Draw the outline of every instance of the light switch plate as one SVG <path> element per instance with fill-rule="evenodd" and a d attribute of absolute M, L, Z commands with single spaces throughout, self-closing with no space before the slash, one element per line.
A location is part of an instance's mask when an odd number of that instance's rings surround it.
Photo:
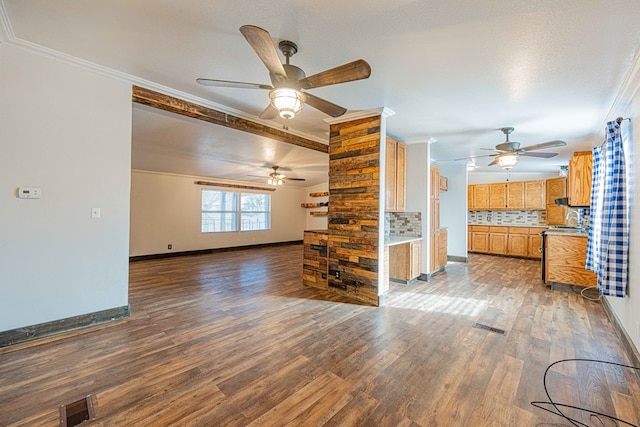
<path fill-rule="evenodd" d="M 91 208 L 91 218 L 94 219 L 100 219 L 101 215 L 101 211 L 100 208 Z"/>

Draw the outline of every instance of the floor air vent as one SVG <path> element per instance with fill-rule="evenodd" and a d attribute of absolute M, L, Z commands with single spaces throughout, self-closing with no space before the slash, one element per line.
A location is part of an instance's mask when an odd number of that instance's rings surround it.
<path fill-rule="evenodd" d="M 83 423 L 83 422 L 95 419 L 95 415 L 91 395 L 89 395 L 84 398 L 68 404 L 60 406 L 60 425 L 63 427 L 70 427 L 77 426 Z"/>
<path fill-rule="evenodd" d="M 476 328 L 486 330 L 495 333 L 506 335 L 506 331 L 501 329 L 478 323 L 475 323 L 474 328 Z"/>

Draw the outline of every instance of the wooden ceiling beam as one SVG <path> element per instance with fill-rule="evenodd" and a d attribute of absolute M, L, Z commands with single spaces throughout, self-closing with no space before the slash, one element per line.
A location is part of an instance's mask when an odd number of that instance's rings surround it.
<path fill-rule="evenodd" d="M 234 129 L 242 131 L 305 148 L 325 153 L 329 152 L 329 145 L 295 135 L 239 117 L 235 116 L 197 104 L 134 85 L 132 92 L 132 101 L 136 103 L 146 105 L 151 107 Z"/>

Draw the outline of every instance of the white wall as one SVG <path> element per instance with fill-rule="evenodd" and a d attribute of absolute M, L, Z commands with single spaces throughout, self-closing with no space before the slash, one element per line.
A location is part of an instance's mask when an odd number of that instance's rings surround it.
<path fill-rule="evenodd" d="M 324 207 L 320 208 L 308 208 L 306 214 L 306 230 L 328 230 L 328 220 L 327 216 L 313 216 L 309 214 L 309 211 L 326 211 L 328 207 Z M 309 197 L 308 193 L 329 192 L 329 187 L 328 182 L 305 189 L 307 190 L 307 196 L 305 202 L 312 203 L 328 201 L 328 197 Z"/>
<path fill-rule="evenodd" d="M 0 331 L 12 329 L 127 305 L 130 165 L 131 139 L 131 85 L 0 43 L 0 243 Z M 16 189 L 21 186 L 41 187 L 42 199 L 28 200 L 16 198 Z M 92 207 L 101 208 L 101 219 L 90 219 Z"/>
<path fill-rule="evenodd" d="M 407 145 L 406 161 L 406 212 L 421 212 L 422 216 L 422 237 L 423 235 L 421 250 L 421 273 L 430 273 L 429 253 L 430 249 L 429 217 L 430 213 L 429 192 L 429 180 L 430 174 L 429 167 L 430 163 L 429 156 L 429 145 L 426 143 L 410 144 Z"/>
<path fill-rule="evenodd" d="M 481 184 L 490 183 L 507 182 L 507 172 L 499 169 L 495 172 L 469 172 L 468 177 L 468 184 Z M 521 173 L 511 171 L 509 179 L 510 182 L 515 182 L 533 180 L 544 180 L 550 178 L 555 178 L 559 176 L 559 173 Z"/>
<path fill-rule="evenodd" d="M 467 172 L 465 163 L 457 165 L 445 165 L 439 166 L 441 176 L 447 177 L 448 183 L 448 191 L 440 191 L 440 226 L 448 229 L 447 236 L 447 255 L 467 258 L 467 216 L 468 208 L 467 204 L 468 200 L 467 193 Z"/>
<path fill-rule="evenodd" d="M 632 126 L 625 122 L 622 128 L 624 132 L 632 128 L 634 159 L 629 166 L 634 170 L 635 174 L 633 185 L 633 203 L 631 208 L 629 262 L 629 273 L 628 296 L 624 298 L 606 297 L 610 305 L 638 351 L 640 351 L 640 207 L 638 203 L 640 199 L 640 173 L 638 173 L 638 156 L 640 152 L 640 92 L 640 75 L 635 75 L 635 84 L 628 86 L 631 98 L 627 100 L 628 104 L 622 111 L 615 111 L 609 119 L 613 119 L 618 115 L 632 118 Z M 627 94 L 623 94 L 622 99 Z"/>
<path fill-rule="evenodd" d="M 130 255 L 135 256 L 206 249 L 231 247 L 258 244 L 302 240 L 307 210 L 299 205 L 306 201 L 307 189 L 283 185 L 272 193 L 272 206 L 271 229 L 263 231 L 217 233 L 201 233 L 201 189 L 213 189 L 217 187 L 205 187 L 193 184 L 197 180 L 231 182 L 209 177 L 194 177 L 139 171 L 131 171 L 131 228 Z M 172 250 L 167 250 L 168 244 L 172 244 Z"/>

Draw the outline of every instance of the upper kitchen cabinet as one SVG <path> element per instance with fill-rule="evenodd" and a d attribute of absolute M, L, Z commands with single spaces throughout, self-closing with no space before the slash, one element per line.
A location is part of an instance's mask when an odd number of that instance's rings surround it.
<path fill-rule="evenodd" d="M 544 210 L 546 205 L 545 200 L 545 185 L 543 180 L 537 180 L 535 181 L 528 181 L 470 185 L 468 189 L 468 196 L 469 210 Z"/>
<path fill-rule="evenodd" d="M 568 175 L 568 205 L 574 207 L 588 207 L 590 203 L 592 172 L 592 153 L 588 151 L 582 151 L 580 152 L 575 152 L 569 162 Z"/>
<path fill-rule="evenodd" d="M 565 219 L 568 209 L 566 206 L 556 205 L 555 200 L 559 198 L 563 198 L 567 196 L 567 178 L 563 177 L 546 179 L 546 213 L 547 225 L 566 225 L 566 219 Z"/>
<path fill-rule="evenodd" d="M 386 199 L 385 211 L 404 212 L 406 208 L 406 145 L 387 136 L 386 141 L 385 187 Z"/>
<path fill-rule="evenodd" d="M 471 192 L 472 202 L 469 206 L 470 210 L 489 210 L 489 184 L 478 184 L 476 185 L 471 185 Z"/>

